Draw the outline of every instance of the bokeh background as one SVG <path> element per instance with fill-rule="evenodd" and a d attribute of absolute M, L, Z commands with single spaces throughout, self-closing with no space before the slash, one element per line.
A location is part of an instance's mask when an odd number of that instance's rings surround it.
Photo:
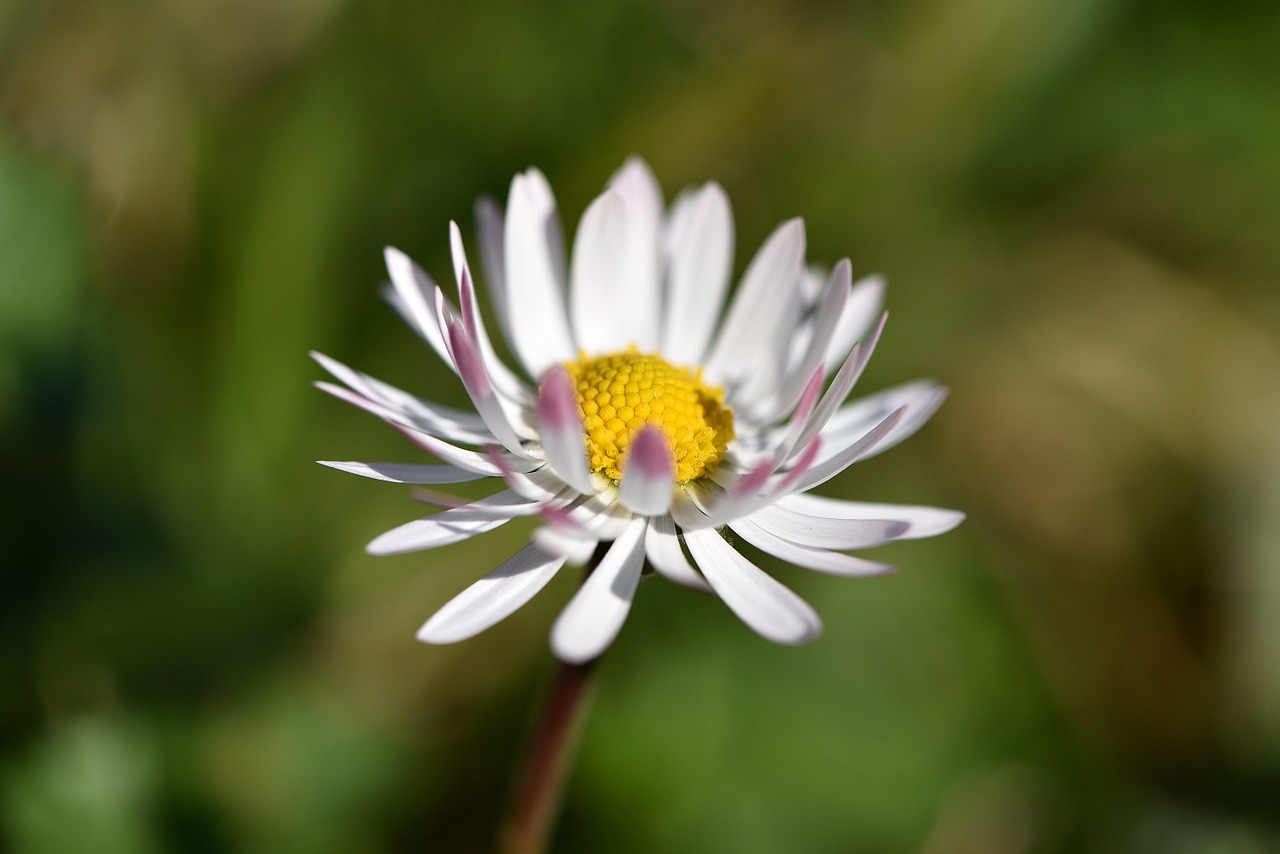
<path fill-rule="evenodd" d="M 0 846 L 18 852 L 485 852 L 552 667 L 545 634 L 576 581 L 567 573 L 509 621 L 463 645 L 431 649 L 412 640 L 420 621 L 528 538 L 519 524 L 438 552 L 374 559 L 361 550 L 371 536 L 422 513 L 405 489 L 323 470 L 313 459 L 417 459 L 395 431 L 313 389 L 312 347 L 423 395 L 459 403 L 462 390 L 377 297 L 383 244 L 400 246 L 445 281 L 450 218 L 472 238 L 471 203 L 531 164 L 549 174 L 568 227 L 627 154 L 645 156 L 667 191 L 717 178 L 734 201 L 740 265 L 781 219 L 806 217 L 811 258 L 889 275 L 890 324 L 861 389 L 932 375 L 952 387 L 952 400 L 916 438 L 825 487 L 839 496 L 963 507 L 970 520 L 953 534 L 876 551 L 903 570 L 887 580 L 845 581 L 765 564 L 817 605 L 828 626 L 820 642 L 795 650 L 760 641 L 716 601 L 649 581 L 604 668 L 556 842 L 560 852 L 1276 852 L 1280 843 L 1280 5 L 1266 0 L 864 0 L 857 2 L 622 0 L 438 3 L 329 0 L 9 0 L 0 11 Z"/>

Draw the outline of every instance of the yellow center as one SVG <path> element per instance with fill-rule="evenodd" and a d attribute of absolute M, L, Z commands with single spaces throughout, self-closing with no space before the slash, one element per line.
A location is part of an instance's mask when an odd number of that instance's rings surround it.
<path fill-rule="evenodd" d="M 564 365 L 575 383 L 584 422 L 590 470 L 601 472 L 616 481 L 622 478 L 622 463 L 633 436 L 646 424 L 658 426 L 667 438 L 675 462 L 676 482 L 683 483 L 696 479 L 716 466 L 734 435 L 732 409 L 723 403 L 723 388 L 707 385 L 698 372 L 672 365 L 655 355 L 640 354 L 634 346 L 625 351 L 589 358 L 583 353 L 578 360 Z"/>

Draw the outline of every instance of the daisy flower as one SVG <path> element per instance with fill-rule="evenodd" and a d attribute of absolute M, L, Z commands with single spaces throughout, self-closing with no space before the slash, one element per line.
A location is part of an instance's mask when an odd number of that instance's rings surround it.
<path fill-rule="evenodd" d="M 566 260 L 555 200 L 545 177 L 533 168 L 513 178 L 505 212 L 491 199 L 477 203 L 479 256 L 498 329 L 519 366 L 514 369 L 499 358 L 480 309 L 474 276 L 456 224 L 450 230 L 456 303 L 404 254 L 388 247 L 386 298 L 461 380 L 475 411 L 428 402 L 316 353 L 316 358 L 342 385 L 318 383 L 324 390 L 381 417 L 440 463 L 323 462 L 369 479 L 430 486 L 493 478 L 503 487 L 482 499 L 463 503 L 427 491 L 425 498 L 447 509 L 393 528 L 368 544 L 373 555 L 439 548 L 492 530 L 520 516 L 538 516 L 542 523 L 527 546 L 439 609 L 417 633 L 425 643 L 459 642 L 497 623 L 528 601 L 564 566 L 592 563 L 590 573 L 554 624 L 550 643 L 558 658 L 574 664 L 598 657 L 620 632 L 641 577 L 652 571 L 682 586 L 714 593 L 753 630 L 771 641 L 796 645 L 817 637 L 822 623 L 812 607 L 738 551 L 725 533 L 789 563 L 836 576 L 876 576 L 893 567 L 844 553 L 897 540 L 933 536 L 957 526 L 964 514 L 939 508 L 857 502 L 813 495 L 810 490 L 915 433 L 945 399 L 945 389 L 921 380 L 846 403 L 884 328 L 882 279 L 853 280 L 847 258 L 825 274 L 805 265 L 805 227 L 799 218 L 779 225 L 753 257 L 727 306 L 735 231 L 728 198 L 715 182 L 682 194 L 665 210 L 660 188 L 645 163 L 631 158 L 583 214 Z"/>

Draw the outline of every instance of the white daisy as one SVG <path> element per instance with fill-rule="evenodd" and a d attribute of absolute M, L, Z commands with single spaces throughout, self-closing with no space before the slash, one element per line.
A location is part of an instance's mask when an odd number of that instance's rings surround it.
<path fill-rule="evenodd" d="M 580 220 L 567 266 L 555 201 L 545 177 L 534 168 L 513 178 L 505 213 L 489 199 L 477 204 L 480 253 L 497 322 L 524 375 L 498 359 L 485 326 L 458 227 L 450 224 L 458 306 L 408 257 L 389 247 L 387 299 L 461 379 L 476 412 L 430 403 L 318 354 L 317 360 L 346 387 L 319 382 L 321 388 L 381 417 L 442 462 L 435 464 L 324 462 L 328 466 L 378 480 L 421 486 L 500 478 L 506 487 L 473 503 L 438 501 L 449 509 L 392 529 L 368 544 L 372 554 L 411 552 L 456 543 L 525 515 L 543 517 L 532 543 L 442 607 L 417 633 L 422 642 L 445 643 L 469 638 L 509 615 L 536 594 L 561 567 L 602 555 L 553 627 L 550 645 L 561 660 L 580 663 L 599 656 L 619 633 L 646 567 L 681 585 L 715 593 L 751 628 L 771 641 L 793 644 L 812 640 L 822 629 L 814 609 L 736 550 L 723 531 L 797 566 L 838 576 L 886 574 L 892 567 L 843 553 L 900 539 L 928 537 L 954 528 L 964 516 L 955 510 L 846 501 L 808 493 L 852 464 L 889 448 L 915 432 L 941 404 L 946 391 L 930 382 L 912 382 L 846 404 L 883 328 L 883 282 L 875 276 L 853 283 L 847 258 L 825 276 L 805 266 L 805 231 L 799 218 L 780 225 L 757 252 L 725 310 L 735 235 L 728 198 L 715 182 L 684 193 L 665 212 L 660 189 L 645 163 L 633 158 L 618 171 Z"/>

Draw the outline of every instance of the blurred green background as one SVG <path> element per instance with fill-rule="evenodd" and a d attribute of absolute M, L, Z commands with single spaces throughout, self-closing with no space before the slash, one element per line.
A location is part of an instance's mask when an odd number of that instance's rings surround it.
<path fill-rule="evenodd" d="M 564 852 L 1280 852 L 1280 3 L 1239 0 L 865 0 L 856 3 L 624 1 L 428 3 L 327 0 L 11 0 L 0 9 L 0 846 L 18 852 L 466 852 L 487 850 L 551 664 L 546 630 L 575 583 L 568 572 L 519 614 L 473 641 L 439 649 L 413 642 L 421 621 L 528 538 L 518 525 L 437 552 L 373 559 L 361 550 L 374 534 L 421 514 L 406 490 L 323 470 L 313 459 L 420 459 L 395 432 L 313 389 L 312 347 L 425 396 L 461 402 L 461 388 L 377 297 L 383 244 L 396 244 L 445 281 L 450 217 L 472 238 L 471 203 L 531 164 L 548 173 L 569 226 L 628 153 L 647 157 L 667 191 L 717 178 L 733 200 L 742 263 L 781 219 L 806 217 L 811 258 L 889 275 L 890 324 L 861 389 L 932 375 L 953 388 L 952 400 L 919 436 L 827 486 L 832 495 L 965 508 L 970 520 L 953 534 L 876 551 L 904 569 L 889 580 L 845 581 L 765 564 L 819 607 L 828 630 L 808 648 L 777 648 L 755 637 L 718 602 L 650 581 L 605 665 L 556 842 Z"/>

